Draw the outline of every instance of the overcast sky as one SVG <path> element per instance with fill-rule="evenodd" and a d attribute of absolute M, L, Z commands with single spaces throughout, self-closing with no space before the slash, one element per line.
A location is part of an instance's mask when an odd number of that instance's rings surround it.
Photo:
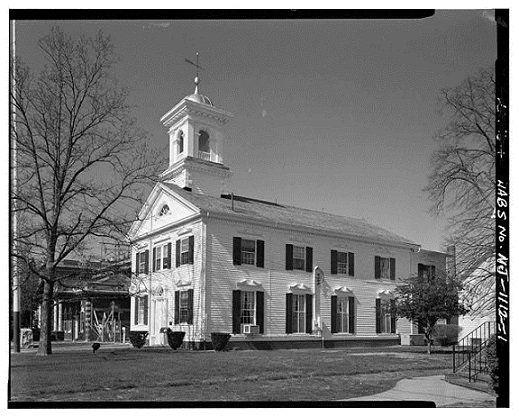
<path fill-rule="evenodd" d="M 40 66 L 42 57 L 36 42 L 56 24 L 67 33 L 93 35 L 100 29 L 110 37 L 121 60 L 117 68 L 117 78 L 131 89 L 130 97 L 140 126 L 149 132 L 151 141 L 158 146 L 167 146 L 168 136 L 159 119 L 180 100 L 194 91 L 195 70 L 184 59 L 195 60 L 196 51 L 200 53 L 201 92 L 209 97 L 217 107 L 234 113 L 235 117 L 227 125 L 223 161 L 235 172 L 228 187 L 237 194 L 363 219 L 420 243 L 424 249 L 441 250 L 446 233 L 444 218 L 433 218 L 426 212 L 430 204 L 422 188 L 426 185 L 430 157 L 436 146 L 432 136 L 446 121 L 437 111 L 440 88 L 457 86 L 465 77 L 482 67 L 493 66 L 496 56 L 496 32 L 492 11 L 476 10 L 438 11 L 432 17 L 420 20 L 315 20 L 293 21 L 270 20 L 208 21 L 187 20 L 51 21 L 16 21 L 16 54 L 31 65 Z"/>

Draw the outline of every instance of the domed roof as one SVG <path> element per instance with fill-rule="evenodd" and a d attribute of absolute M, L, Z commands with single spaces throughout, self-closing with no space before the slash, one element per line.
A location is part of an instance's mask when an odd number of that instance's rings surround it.
<path fill-rule="evenodd" d="M 195 91 L 194 93 L 190 95 L 185 97 L 187 99 L 196 102 L 212 106 L 214 106 L 210 98 L 206 96 L 199 93 L 199 88 L 200 80 L 198 76 L 195 79 Z"/>
<path fill-rule="evenodd" d="M 200 103 L 206 104 L 207 105 L 214 106 L 212 102 L 209 97 L 206 96 L 201 94 L 200 94 L 195 93 L 185 97 L 186 99 Z"/>

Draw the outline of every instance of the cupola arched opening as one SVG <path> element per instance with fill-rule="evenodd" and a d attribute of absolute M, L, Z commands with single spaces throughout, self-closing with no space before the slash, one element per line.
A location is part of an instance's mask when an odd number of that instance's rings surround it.
<path fill-rule="evenodd" d="M 182 130 L 178 132 L 178 154 L 182 154 L 184 151 L 184 134 Z"/>
<path fill-rule="evenodd" d="M 200 130 L 199 133 L 199 151 L 207 153 L 210 153 L 209 136 L 208 132 L 204 130 Z"/>

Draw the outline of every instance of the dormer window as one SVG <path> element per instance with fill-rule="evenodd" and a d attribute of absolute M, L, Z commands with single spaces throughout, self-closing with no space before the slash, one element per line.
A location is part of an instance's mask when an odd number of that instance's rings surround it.
<path fill-rule="evenodd" d="M 170 211 L 170 209 L 168 205 L 166 204 L 164 205 L 163 205 L 159 213 L 159 216 L 162 216 L 168 214 Z"/>
<path fill-rule="evenodd" d="M 209 134 L 205 131 L 200 129 L 199 134 L 199 158 L 205 160 L 210 160 L 210 153 L 209 138 Z"/>
<path fill-rule="evenodd" d="M 178 154 L 182 154 L 184 151 L 184 135 L 183 131 L 180 131 L 178 135 Z"/>

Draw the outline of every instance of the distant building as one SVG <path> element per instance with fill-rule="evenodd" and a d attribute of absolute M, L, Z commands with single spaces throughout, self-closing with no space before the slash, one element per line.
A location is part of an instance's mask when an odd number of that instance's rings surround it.
<path fill-rule="evenodd" d="M 446 253 L 419 250 L 421 246 L 394 233 L 361 220 L 235 195 L 226 191 L 226 182 L 233 172 L 223 164 L 224 126 L 234 115 L 214 106 L 211 100 L 200 93 L 197 78 L 195 93 L 184 98 L 161 119 L 169 134 L 169 165 L 152 191 L 129 235 L 132 242 L 131 330 L 148 331 L 150 345 L 162 345 L 165 341 L 161 328 L 186 331 L 185 341 L 196 348 L 210 341 L 212 332 L 232 333 L 231 343 L 237 346 L 253 345 L 267 347 L 319 344 L 324 341 L 327 345 L 399 343 L 399 334 L 417 333 L 418 327 L 405 319 L 397 319 L 392 312 L 394 292 L 399 280 L 421 272 L 446 271 Z"/>
<path fill-rule="evenodd" d="M 56 285 L 55 302 L 53 309 L 52 333 L 55 340 L 74 341 L 88 341 L 123 342 L 128 339 L 130 323 L 130 298 L 128 293 L 130 282 L 131 264 L 127 253 L 112 257 L 110 262 L 70 260 L 64 260 L 57 270 L 60 279 Z"/>

